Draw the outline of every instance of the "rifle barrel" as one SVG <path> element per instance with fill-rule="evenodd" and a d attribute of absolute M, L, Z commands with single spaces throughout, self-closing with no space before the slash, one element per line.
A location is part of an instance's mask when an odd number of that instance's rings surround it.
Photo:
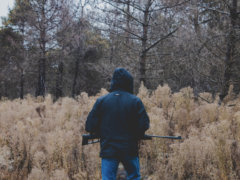
<path fill-rule="evenodd" d="M 163 136 L 149 135 L 144 135 L 148 137 L 160 138 L 173 139 L 182 139 L 182 137 L 180 136 Z"/>

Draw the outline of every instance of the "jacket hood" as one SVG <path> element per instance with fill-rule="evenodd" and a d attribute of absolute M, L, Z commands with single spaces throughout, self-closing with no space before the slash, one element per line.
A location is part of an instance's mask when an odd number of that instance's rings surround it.
<path fill-rule="evenodd" d="M 128 92 L 132 94 L 133 94 L 133 78 L 131 74 L 126 70 L 123 68 L 116 68 L 113 74 L 113 76 L 111 82 L 110 92 L 112 92 L 116 90 L 123 90 Z"/>

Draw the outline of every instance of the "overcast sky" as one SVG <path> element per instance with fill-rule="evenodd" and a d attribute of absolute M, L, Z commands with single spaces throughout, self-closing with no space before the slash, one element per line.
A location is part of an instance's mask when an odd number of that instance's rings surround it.
<path fill-rule="evenodd" d="M 8 9 L 9 7 L 12 8 L 15 0 L 0 0 L 0 17 L 5 16 L 7 16 L 8 12 Z M 1 18 L 0 19 L 0 25 L 2 25 Z"/>

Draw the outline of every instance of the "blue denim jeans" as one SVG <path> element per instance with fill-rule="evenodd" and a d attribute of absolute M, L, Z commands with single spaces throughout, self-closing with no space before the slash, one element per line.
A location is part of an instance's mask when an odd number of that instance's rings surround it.
<path fill-rule="evenodd" d="M 102 180 L 116 180 L 116 176 L 118 168 L 119 163 L 121 162 L 127 172 L 127 179 L 130 180 L 140 180 L 141 177 L 140 174 L 139 158 L 137 157 L 129 157 L 122 159 L 102 158 L 102 169 L 101 167 L 102 175 Z"/>

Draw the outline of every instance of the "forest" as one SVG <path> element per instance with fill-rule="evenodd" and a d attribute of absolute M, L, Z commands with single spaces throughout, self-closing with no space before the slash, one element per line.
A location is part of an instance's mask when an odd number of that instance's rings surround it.
<path fill-rule="evenodd" d="M 14 6 L 10 8 L 7 16 L 2 18 L 0 29 L 0 180 L 101 180 L 101 160 L 99 156 L 99 144 L 81 146 L 81 135 L 85 133 L 86 118 L 97 98 L 108 93 L 114 68 L 121 67 L 126 69 L 134 76 L 134 94 L 141 99 L 149 116 L 150 128 L 146 134 L 169 136 L 182 136 L 182 140 L 156 139 L 140 142 L 140 159 L 141 175 L 143 180 L 186 180 L 203 180 L 208 179 L 219 180 L 233 180 L 240 179 L 240 26 L 240 0 L 74 0 L 15 0 Z M 120 172 L 117 179 L 121 179 Z M 120 166 L 119 172 L 124 167 Z"/>
<path fill-rule="evenodd" d="M 240 32 L 239 28 L 240 24 L 240 3 L 236 0 L 110 0 L 16 0 L 13 8 L 9 10 L 8 17 L 2 17 L 3 24 L 0 30 L 0 97 L 13 98 L 22 98 L 26 95 L 43 96 L 51 94 L 57 99 L 65 96 L 74 97 L 85 91 L 90 95 L 95 95 L 102 88 L 108 89 L 113 71 L 117 67 L 123 67 L 130 71 L 134 77 L 135 83 L 135 93 L 139 87 L 141 82 L 150 90 L 156 89 L 158 85 L 168 84 L 171 89 L 176 92 L 185 87 L 192 87 L 196 96 L 203 92 L 209 92 L 214 96 L 219 93 L 222 101 L 226 95 L 231 84 L 234 88 L 234 92 L 238 94 L 240 89 L 239 38 Z"/>

